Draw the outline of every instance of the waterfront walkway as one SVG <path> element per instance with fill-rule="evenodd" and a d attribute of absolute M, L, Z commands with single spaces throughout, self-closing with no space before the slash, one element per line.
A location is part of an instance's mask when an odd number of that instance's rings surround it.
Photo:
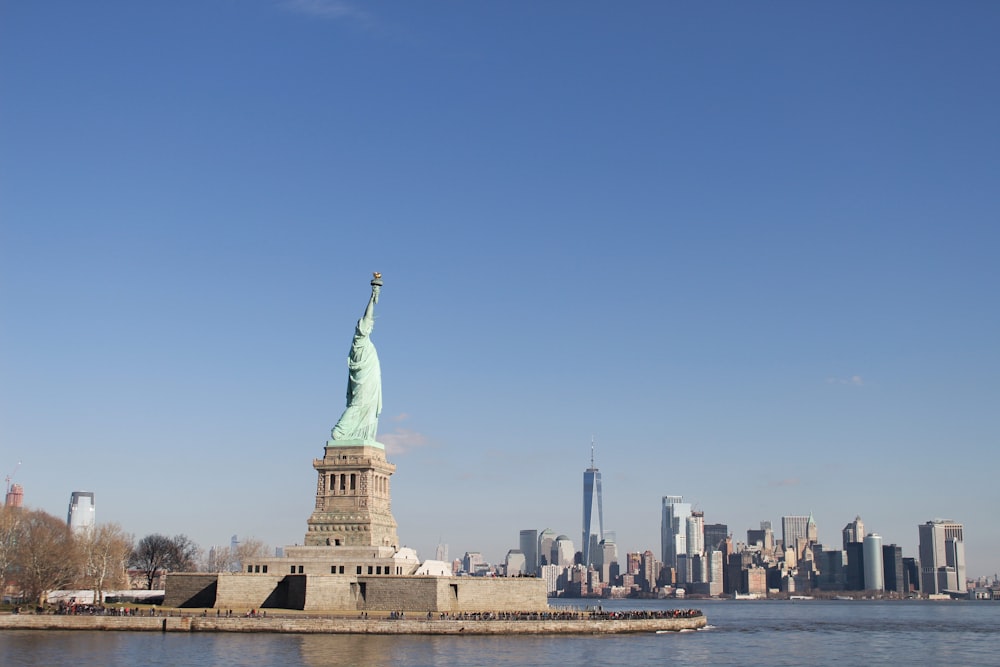
<path fill-rule="evenodd" d="M 565 610 L 541 612 L 496 612 L 437 614 L 394 612 L 386 616 L 372 617 L 363 614 L 352 618 L 341 616 L 255 614 L 247 615 L 210 614 L 206 611 L 181 615 L 176 612 L 158 612 L 154 615 L 80 614 L 0 614 L 0 629 L 193 632 L 373 634 L 494 635 L 519 634 L 614 634 L 693 630 L 707 625 L 706 617 L 697 609 L 667 611 L 578 612 Z"/>

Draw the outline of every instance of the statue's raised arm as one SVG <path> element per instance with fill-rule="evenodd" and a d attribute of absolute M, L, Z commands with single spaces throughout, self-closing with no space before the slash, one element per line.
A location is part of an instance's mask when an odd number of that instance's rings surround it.
<path fill-rule="evenodd" d="M 372 292 L 362 318 L 358 321 L 348 361 L 349 373 L 346 400 L 346 408 L 332 431 L 332 440 L 337 441 L 366 441 L 375 442 L 378 418 L 382 409 L 381 378 L 379 359 L 375 347 L 369 338 L 374 326 L 374 307 L 377 303 L 382 285 L 381 274 L 376 272 L 371 282 Z"/>

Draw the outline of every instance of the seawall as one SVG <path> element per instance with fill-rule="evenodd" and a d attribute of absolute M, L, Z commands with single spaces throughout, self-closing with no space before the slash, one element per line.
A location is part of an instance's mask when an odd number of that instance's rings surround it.
<path fill-rule="evenodd" d="M 11 614 L 0 616 L 0 630 L 11 629 L 103 631 L 218 632 L 256 632 L 318 634 L 415 634 L 419 635 L 610 634 L 692 630 L 704 627 L 707 622 L 705 616 L 674 618 L 566 619 L 505 620 L 346 618 L 306 617 L 263 618 L 196 616 L 136 617 Z"/>

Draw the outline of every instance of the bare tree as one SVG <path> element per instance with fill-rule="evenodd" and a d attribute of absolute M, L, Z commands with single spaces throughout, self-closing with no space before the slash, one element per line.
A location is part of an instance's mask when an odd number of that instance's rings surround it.
<path fill-rule="evenodd" d="M 185 535 L 181 534 L 172 537 L 173 547 L 173 558 L 170 569 L 176 572 L 189 572 L 197 570 L 197 563 L 200 558 L 201 550 L 192 540 Z"/>
<path fill-rule="evenodd" d="M 17 507 L 0 506 L 0 591 L 5 590 L 8 584 L 12 582 L 16 571 L 16 546 L 21 540 L 20 535 L 22 531 L 22 509 Z"/>
<path fill-rule="evenodd" d="M 253 537 L 248 537 L 239 542 L 235 542 L 236 546 L 214 547 L 210 550 L 203 564 L 204 571 L 211 572 L 238 572 L 242 571 L 245 563 L 250 560 L 256 560 L 268 556 L 270 552 L 270 547 L 262 541 Z"/>
<path fill-rule="evenodd" d="M 143 572 L 146 579 L 147 589 L 151 590 L 158 573 L 167 571 L 182 572 L 195 570 L 199 551 L 197 545 L 184 535 L 179 535 L 172 538 L 159 534 L 151 534 L 141 539 L 136 545 L 132 552 L 129 562 L 131 566 Z"/>
<path fill-rule="evenodd" d="M 15 550 L 15 558 L 18 582 L 26 599 L 40 600 L 46 591 L 64 588 L 73 582 L 80 572 L 80 559 L 76 543 L 70 530 L 65 521 L 38 510 L 22 511 L 20 532 Z"/>
<path fill-rule="evenodd" d="M 248 537 L 238 543 L 235 555 L 236 567 L 237 571 L 242 571 L 244 565 L 247 561 L 260 559 L 269 555 L 270 551 L 270 547 L 262 541 L 253 537 Z"/>
<path fill-rule="evenodd" d="M 214 547 L 209 550 L 202 568 L 206 572 L 213 572 L 217 573 L 224 572 L 230 572 L 235 570 L 233 551 L 229 546 L 223 547 Z"/>
<path fill-rule="evenodd" d="M 93 589 L 95 602 L 102 601 L 105 588 L 109 586 L 118 588 L 127 586 L 127 568 L 133 549 L 133 538 L 116 522 L 93 527 L 78 536 L 84 564 L 84 582 L 87 587 Z"/>

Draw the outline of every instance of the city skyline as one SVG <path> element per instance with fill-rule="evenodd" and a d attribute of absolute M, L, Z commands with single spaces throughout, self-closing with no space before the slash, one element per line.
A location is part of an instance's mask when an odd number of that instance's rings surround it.
<path fill-rule="evenodd" d="M 429 558 L 441 540 L 456 554 L 475 549 L 498 563 L 527 525 L 580 540 L 580 479 L 592 435 L 600 446 L 605 526 L 615 528 L 619 551 L 660 551 L 661 498 L 672 493 L 735 534 L 781 516 L 814 514 L 821 543 L 836 545 L 853 516 L 908 555 L 918 552 L 918 525 L 939 516 L 962 521 L 969 576 L 1000 572 L 1000 493 L 988 476 L 1000 463 L 996 411 L 1000 366 L 995 181 L 1000 169 L 1000 91 L 988 84 L 1000 59 L 1000 4 L 776 3 L 494 4 L 254 0 L 242 2 L 56 2 L 5 4 L 0 25 L 0 195 L 0 476 L 16 473 L 25 505 L 65 517 L 67 494 L 86 488 L 101 498 L 100 522 L 118 522 L 130 534 L 186 534 L 201 545 L 224 543 L 235 532 L 279 546 L 300 544 L 314 504 L 315 460 L 343 409 L 348 334 L 358 315 L 358 285 L 378 270 L 385 277 L 373 336 L 383 368 L 384 407 L 378 436 L 394 466 L 392 493 L 400 542 Z"/>

